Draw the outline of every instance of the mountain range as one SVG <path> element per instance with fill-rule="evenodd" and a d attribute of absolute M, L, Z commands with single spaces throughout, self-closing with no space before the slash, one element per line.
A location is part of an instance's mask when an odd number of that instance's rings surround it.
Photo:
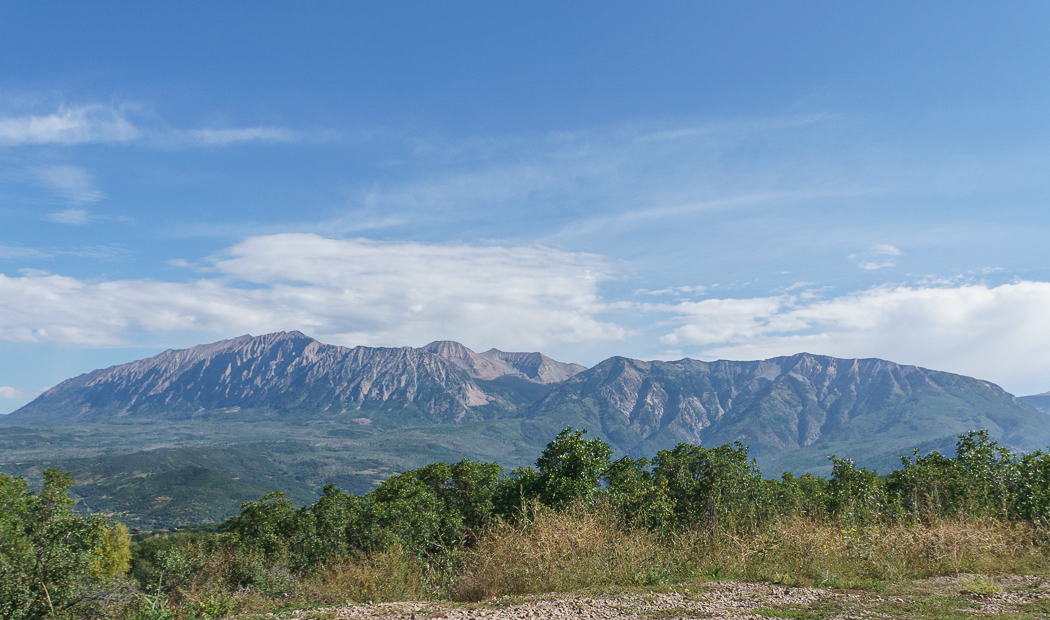
<path fill-rule="evenodd" d="M 269 487 L 279 486 L 308 498 L 325 482 L 335 481 L 355 491 L 366 490 L 382 478 L 424 459 L 487 458 L 511 467 L 531 462 L 545 443 L 568 424 L 608 441 L 619 455 L 648 456 L 682 442 L 711 445 L 737 441 L 748 445 L 768 476 L 784 470 L 826 472 L 828 455 L 850 456 L 862 464 L 889 470 L 914 449 L 951 451 L 957 435 L 981 427 L 1012 448 L 1031 450 L 1050 446 L 1050 416 L 1037 410 L 1040 395 L 1026 403 L 983 380 L 875 359 L 842 359 L 805 353 L 759 361 L 645 361 L 613 356 L 591 368 L 555 361 L 539 353 L 476 352 L 454 341 L 437 341 L 420 348 L 341 347 L 321 343 L 296 331 L 255 337 L 243 336 L 95 371 L 64 381 L 2 420 L 6 429 L 0 447 L 14 458 L 0 458 L 0 469 L 36 473 L 47 463 L 78 469 L 99 487 L 83 498 L 111 510 L 117 496 L 134 505 L 134 488 L 173 477 L 225 489 L 214 493 L 216 506 Z M 191 488 L 156 496 L 153 521 L 178 512 L 186 520 L 214 515 L 180 509 L 172 493 L 194 497 Z M 78 461 L 56 444 L 59 432 L 70 432 L 69 446 L 78 446 Z M 128 439 L 92 453 L 91 441 L 111 441 L 117 435 Z M 237 469 L 248 453 L 262 459 L 248 471 Z"/>

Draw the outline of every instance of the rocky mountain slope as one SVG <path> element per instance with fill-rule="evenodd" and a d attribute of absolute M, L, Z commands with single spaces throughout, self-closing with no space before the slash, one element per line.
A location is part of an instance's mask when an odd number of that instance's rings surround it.
<path fill-rule="evenodd" d="M 420 348 L 341 347 L 323 344 L 296 331 L 256 337 L 248 336 L 177 351 L 83 375 L 59 384 L 4 420 L 8 424 L 129 420 L 231 420 L 340 421 L 381 430 L 515 419 L 529 423 L 515 431 L 537 435 L 513 439 L 540 444 L 568 424 L 587 429 L 610 442 L 618 451 L 647 456 L 681 442 L 709 445 L 738 441 L 751 446 L 753 455 L 780 468 L 805 469 L 826 463 L 826 456 L 835 452 L 894 466 L 896 455 L 916 447 L 949 449 L 957 434 L 984 427 L 1005 444 L 1026 450 L 1050 445 L 1050 419 L 993 384 L 976 379 L 875 359 L 842 359 L 806 354 L 760 361 L 703 361 L 648 362 L 615 356 L 590 369 L 558 362 L 538 353 L 475 352 L 457 342 L 437 341 Z"/>
<path fill-rule="evenodd" d="M 366 425 L 378 419 L 398 426 L 407 423 L 453 423 L 482 417 L 512 407 L 498 395 L 488 395 L 474 380 L 509 376 L 543 384 L 570 376 L 584 367 L 557 362 L 538 353 L 504 353 L 493 350 L 480 355 L 455 342 L 437 342 L 422 348 L 344 347 L 324 344 L 295 331 L 256 336 L 245 336 L 183 350 L 168 350 L 154 357 L 88 373 L 59 384 L 7 418 L 6 423 L 81 422 L 116 416 L 161 416 L 167 418 L 235 413 L 241 410 L 267 411 L 311 417 L 349 416 Z"/>
<path fill-rule="evenodd" d="M 527 353 L 503 352 L 494 348 L 482 353 L 476 353 L 459 343 L 451 341 L 435 341 L 421 348 L 447 359 L 476 379 L 490 380 L 506 376 L 519 377 L 535 383 L 548 384 L 560 382 L 586 369 L 585 367 L 577 364 L 558 362 L 538 352 Z"/>

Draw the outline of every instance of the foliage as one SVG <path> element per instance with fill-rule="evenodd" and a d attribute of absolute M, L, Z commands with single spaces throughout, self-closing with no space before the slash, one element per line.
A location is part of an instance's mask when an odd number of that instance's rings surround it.
<path fill-rule="evenodd" d="M 73 512 L 74 501 L 69 498 L 68 490 L 74 483 L 68 473 L 51 469 L 44 473 L 44 487 L 37 493 L 30 491 L 25 480 L 0 474 L 0 617 L 4 620 L 33 620 L 75 613 L 86 606 L 97 592 L 101 581 L 111 569 L 114 574 L 120 569 L 119 559 L 106 565 L 104 571 L 98 563 L 100 551 L 110 541 L 111 523 L 101 516 L 80 516 Z"/>
<path fill-rule="evenodd" d="M 374 553 L 397 545 L 421 555 L 448 553 L 475 540 L 494 515 L 494 498 L 503 469 L 497 464 L 463 460 L 453 464 L 438 463 L 390 477 L 365 496 L 348 495 L 331 485 L 326 486 L 322 497 L 312 505 L 297 510 L 279 493 L 268 494 L 258 501 L 243 504 L 240 514 L 227 520 L 225 528 L 239 545 L 259 553 L 270 561 L 287 560 L 292 569 L 303 570 L 358 553 Z"/>
<path fill-rule="evenodd" d="M 832 475 L 827 485 L 826 498 L 826 505 L 829 513 L 841 518 L 851 524 L 865 524 L 876 520 L 880 515 L 886 500 L 886 490 L 883 481 L 878 477 L 877 472 L 856 466 L 855 462 L 850 458 L 840 459 L 833 455 L 829 457 L 833 464 Z"/>
<path fill-rule="evenodd" d="M 1050 481 L 1042 452 L 1038 451 L 1019 458 L 990 438 L 985 429 L 959 436 L 954 459 L 935 452 L 925 456 L 902 457 L 902 468 L 890 474 L 887 490 L 896 497 L 900 510 L 914 517 L 927 520 L 941 517 L 974 518 L 986 517 L 1038 519 L 1040 515 L 1046 515 L 1048 495 L 1046 483 Z"/>
<path fill-rule="evenodd" d="M 116 523 L 103 540 L 100 546 L 95 549 L 92 567 L 92 573 L 95 578 L 101 580 L 110 580 L 118 576 L 125 575 L 130 569 L 131 555 L 131 535 L 126 525 L 122 523 Z"/>
<path fill-rule="evenodd" d="M 666 488 L 666 492 L 672 506 L 672 522 L 678 529 L 701 528 L 712 532 L 721 528 L 746 528 L 756 525 L 761 518 L 761 474 L 755 462 L 748 459 L 748 449 L 737 442 L 708 449 L 696 445 L 680 444 L 672 450 L 661 450 L 655 459 L 652 475 L 655 483 Z"/>
<path fill-rule="evenodd" d="M 546 446 L 534 467 L 518 468 L 506 476 L 498 464 L 466 460 L 435 463 L 392 476 L 365 495 L 351 495 L 330 484 L 314 503 L 301 507 L 279 492 L 246 503 L 216 531 L 161 533 L 132 544 L 127 529 L 100 517 L 73 513 L 69 475 L 49 470 L 43 490 L 34 495 L 22 479 L 0 476 L 0 620 L 17 620 L 103 613 L 90 606 L 108 583 L 119 583 L 131 557 L 132 578 L 107 614 L 138 620 L 212 620 L 243 611 L 258 612 L 289 604 L 334 604 L 440 596 L 472 600 L 496 595 L 563 590 L 610 585 L 659 584 L 666 580 L 702 575 L 732 575 L 800 585 L 846 585 L 965 572 L 1030 571 L 1046 565 L 1050 522 L 1050 455 L 1041 451 L 1016 456 L 979 430 L 960 437 L 953 457 L 934 453 L 903 458 L 903 468 L 886 477 L 834 455 L 829 478 L 809 475 L 764 479 L 747 447 L 737 443 L 711 447 L 681 444 L 651 459 L 623 457 L 613 462 L 610 446 L 568 427 Z"/>

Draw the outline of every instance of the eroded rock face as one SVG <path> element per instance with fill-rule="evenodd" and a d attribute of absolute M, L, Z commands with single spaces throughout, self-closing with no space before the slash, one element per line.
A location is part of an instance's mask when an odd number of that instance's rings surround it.
<path fill-rule="evenodd" d="M 316 420 L 337 417 L 382 429 L 522 417 L 533 419 L 528 432 L 555 432 L 569 424 L 592 431 L 621 451 L 646 456 L 681 443 L 716 445 L 737 441 L 750 446 L 755 456 L 781 455 L 811 449 L 813 460 L 825 463 L 828 453 L 856 454 L 876 439 L 885 453 L 947 438 L 952 446 L 956 435 L 983 427 L 1007 445 L 1026 450 L 1044 448 L 1050 440 L 1050 418 L 1028 407 L 995 385 L 971 378 L 875 359 L 843 359 L 806 354 L 755 361 L 644 361 L 615 356 L 591 368 L 557 362 L 539 353 L 475 352 L 457 342 L 437 341 L 420 348 L 345 347 L 323 344 L 298 332 L 283 332 L 256 337 L 246 336 L 183 350 L 168 350 L 155 357 L 92 372 L 64 382 L 5 419 L 6 423 L 79 422 L 127 417 L 155 420 L 239 414 L 238 421 L 252 421 L 255 414 Z"/>
<path fill-rule="evenodd" d="M 283 332 L 256 337 L 246 336 L 183 350 L 169 350 L 151 358 L 88 373 L 57 385 L 16 415 L 30 419 L 54 417 L 88 419 L 109 415 L 142 415 L 160 412 L 193 412 L 236 408 L 305 409 L 330 412 L 355 411 L 382 405 L 412 407 L 433 422 L 452 422 L 463 419 L 470 408 L 490 402 L 487 396 L 463 371 L 442 357 L 414 348 L 343 347 L 323 344 L 298 332 Z"/>
<path fill-rule="evenodd" d="M 539 353 L 504 352 L 497 349 L 491 349 L 482 353 L 477 353 L 459 343 L 451 341 L 435 341 L 423 347 L 423 350 L 433 353 L 451 361 L 474 378 L 489 380 L 504 376 L 515 376 L 540 384 L 548 384 L 560 382 L 586 369 L 585 367 L 577 364 L 559 362 Z"/>
<path fill-rule="evenodd" d="M 394 411 L 404 409 L 421 420 L 439 423 L 458 422 L 470 417 L 473 409 L 494 401 L 473 379 L 492 379 L 508 375 L 543 384 L 577 373 L 583 366 L 560 363 L 538 353 L 476 353 L 456 342 L 438 341 L 421 348 L 345 347 L 321 343 L 295 330 L 254 337 L 249 335 L 183 350 L 168 350 L 154 357 L 88 373 L 59 384 L 13 415 L 12 421 L 89 420 L 107 416 L 180 415 L 237 408 L 319 412 L 332 414 L 379 409 Z"/>

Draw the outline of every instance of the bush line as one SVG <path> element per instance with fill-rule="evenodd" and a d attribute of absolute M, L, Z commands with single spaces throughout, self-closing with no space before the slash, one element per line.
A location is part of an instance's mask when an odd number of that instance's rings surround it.
<path fill-rule="evenodd" d="M 128 577 L 128 530 L 102 517 L 75 515 L 69 498 L 70 476 L 49 470 L 43 490 L 34 495 L 20 478 L 0 477 L 0 620 L 20 620 L 88 616 L 151 620 L 217 618 L 241 611 L 262 611 L 288 606 L 436 598 L 477 601 L 492 596 L 733 577 L 800 585 L 870 587 L 891 580 L 957 573 L 1046 572 L 1050 526 L 1050 453 L 1013 454 L 982 430 L 959 436 L 954 457 L 934 453 L 902 457 L 902 467 L 885 477 L 833 455 L 830 477 L 785 474 L 779 479 L 765 479 L 745 446 L 737 443 L 708 448 L 683 443 L 652 458 L 613 458 L 609 445 L 568 427 L 547 445 L 534 466 L 505 473 L 497 463 L 436 463 L 391 477 L 364 496 L 349 495 L 330 484 L 310 506 L 296 508 L 279 492 L 246 504 L 220 527 L 222 532 L 153 537 L 135 546 Z"/>

